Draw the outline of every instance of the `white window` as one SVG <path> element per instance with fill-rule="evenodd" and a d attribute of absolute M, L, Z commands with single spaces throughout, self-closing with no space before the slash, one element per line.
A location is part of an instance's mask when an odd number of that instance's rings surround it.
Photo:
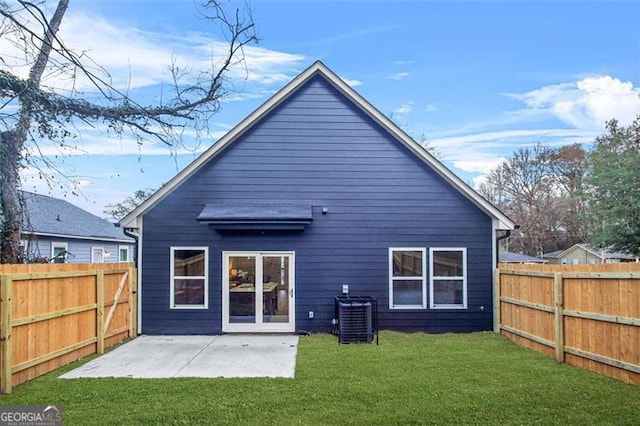
<path fill-rule="evenodd" d="M 105 255 L 103 247 L 92 247 L 91 250 L 91 263 L 104 263 L 104 259 Z"/>
<path fill-rule="evenodd" d="M 118 250 L 118 261 L 121 262 L 129 262 L 129 246 L 121 245 Z"/>
<path fill-rule="evenodd" d="M 426 248 L 389 248 L 389 303 L 390 309 L 422 309 L 426 308 Z"/>
<path fill-rule="evenodd" d="M 575 265 L 579 265 L 580 263 L 580 259 L 574 258 L 572 260 L 572 264 Z"/>
<path fill-rule="evenodd" d="M 66 263 L 68 252 L 68 243 L 64 242 L 51 242 L 51 263 Z"/>
<path fill-rule="evenodd" d="M 170 286 L 170 308 L 175 309 L 208 309 L 208 247 L 171 247 L 171 262 L 170 271 L 171 275 Z"/>
<path fill-rule="evenodd" d="M 467 305 L 466 264 L 466 248 L 430 248 L 430 271 L 431 271 L 429 291 L 430 295 L 430 308 L 435 309 L 449 309 L 453 308 L 462 309 L 466 309 Z"/>

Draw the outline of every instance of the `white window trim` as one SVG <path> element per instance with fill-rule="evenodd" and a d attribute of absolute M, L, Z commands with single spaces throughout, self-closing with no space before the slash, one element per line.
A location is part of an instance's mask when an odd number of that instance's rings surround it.
<path fill-rule="evenodd" d="M 127 245 L 119 245 L 118 248 L 118 262 L 120 263 L 124 263 L 129 262 L 130 254 L 130 247 Z M 122 261 L 120 258 L 120 254 L 121 250 L 125 250 L 127 254 L 126 256 L 126 260 Z"/>
<path fill-rule="evenodd" d="M 172 246 L 170 249 L 170 299 L 169 304 L 170 309 L 180 310 L 189 309 L 196 309 L 200 310 L 204 309 L 208 309 L 208 303 L 209 265 L 209 248 L 205 246 Z M 176 250 L 204 250 L 204 277 L 186 276 L 174 276 L 174 254 Z M 204 278 L 204 305 L 176 305 L 174 292 L 175 288 L 175 279 L 194 279 L 197 278 Z"/>
<path fill-rule="evenodd" d="M 429 264 L 430 268 L 429 281 L 429 291 L 430 309 L 467 309 L 467 277 L 468 273 L 467 260 L 467 249 L 463 247 L 431 247 L 429 250 Z M 452 277 L 444 277 L 434 276 L 433 259 L 433 253 L 439 251 L 460 251 L 463 255 L 463 274 L 462 279 L 463 285 L 463 301 L 462 305 L 456 304 L 434 304 L 434 280 L 447 280 L 458 281 L 462 278 L 460 276 Z"/>
<path fill-rule="evenodd" d="M 52 263 L 53 261 L 55 248 L 63 248 L 64 251 L 68 252 L 68 244 L 69 243 L 65 242 L 52 241 L 51 244 L 51 251 L 50 258 Z M 64 258 L 64 262 L 62 263 L 67 263 L 67 253 L 65 253 Z M 25 250 L 27 246 L 26 245 Z"/>
<path fill-rule="evenodd" d="M 426 284 L 427 280 L 426 257 L 426 247 L 389 247 L 389 262 L 388 266 L 389 282 L 389 309 L 397 310 L 410 309 L 427 309 L 427 291 Z M 416 277 L 393 277 L 393 253 L 397 251 L 420 251 L 422 254 L 422 275 L 421 279 L 422 283 L 421 287 L 422 293 L 422 303 L 419 305 L 399 305 L 395 306 L 393 300 L 393 280 L 416 280 Z"/>
<path fill-rule="evenodd" d="M 103 246 L 92 246 L 91 249 L 91 263 L 97 263 L 94 254 L 95 254 L 94 251 L 100 249 L 102 252 L 102 262 L 99 263 L 105 263 L 105 250 Z"/>

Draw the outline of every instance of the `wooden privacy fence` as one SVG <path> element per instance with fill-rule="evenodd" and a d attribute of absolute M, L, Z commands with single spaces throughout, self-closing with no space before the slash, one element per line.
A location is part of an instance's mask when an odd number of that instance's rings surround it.
<path fill-rule="evenodd" d="M 0 265 L 0 393 L 11 393 L 13 386 L 29 380 L 90 354 L 103 353 L 105 348 L 136 335 L 136 269 L 129 263 L 109 264 L 50 264 L 28 265 Z"/>
<path fill-rule="evenodd" d="M 496 271 L 494 330 L 523 345 L 554 357 L 559 362 L 564 362 L 640 386 L 640 263 L 569 266 L 561 265 L 521 265 L 501 264 Z"/>

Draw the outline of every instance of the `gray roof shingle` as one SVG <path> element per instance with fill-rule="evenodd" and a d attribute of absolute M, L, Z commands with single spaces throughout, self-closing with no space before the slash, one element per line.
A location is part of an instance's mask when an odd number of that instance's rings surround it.
<path fill-rule="evenodd" d="M 22 191 L 24 216 L 23 223 L 24 233 L 47 234 L 98 240 L 115 240 L 125 242 L 133 242 L 133 240 L 125 235 L 122 229 L 115 226 L 106 220 L 92 214 L 64 200 L 58 199 L 43 195 Z"/>
<path fill-rule="evenodd" d="M 504 251 L 500 253 L 500 262 L 509 263 L 545 263 L 548 261 L 543 259 L 526 255 L 510 252 Z"/>

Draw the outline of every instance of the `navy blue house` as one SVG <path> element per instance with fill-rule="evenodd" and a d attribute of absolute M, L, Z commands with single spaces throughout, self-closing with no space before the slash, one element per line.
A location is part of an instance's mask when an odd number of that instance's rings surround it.
<path fill-rule="evenodd" d="M 493 329 L 493 270 L 495 263 L 497 231 L 514 229 L 513 222 L 469 187 L 320 62 L 316 62 L 239 124 L 123 220 L 120 225 L 138 235 L 140 332 L 146 334 L 214 334 L 240 332 L 331 331 L 335 299 L 346 288 L 350 296 L 371 296 L 378 300 L 379 328 L 431 332 L 464 332 Z"/>

